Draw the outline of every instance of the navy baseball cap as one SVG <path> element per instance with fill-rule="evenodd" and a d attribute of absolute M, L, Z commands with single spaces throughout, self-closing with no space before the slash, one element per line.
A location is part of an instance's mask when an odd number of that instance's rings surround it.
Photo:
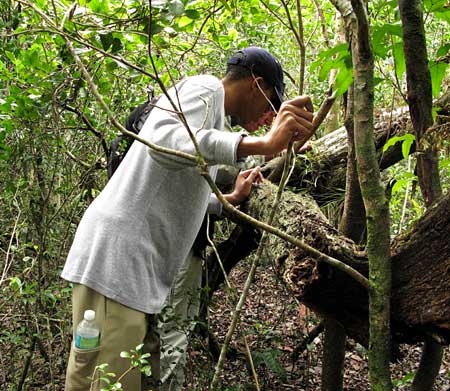
<path fill-rule="evenodd" d="M 283 73 L 281 65 L 277 58 L 266 50 L 260 47 L 248 47 L 238 51 L 228 60 L 227 64 L 241 66 L 250 69 L 255 75 L 263 78 L 265 82 L 269 84 L 274 89 L 275 93 L 272 103 L 277 111 L 279 109 L 283 100 L 285 85 L 283 81 Z"/>

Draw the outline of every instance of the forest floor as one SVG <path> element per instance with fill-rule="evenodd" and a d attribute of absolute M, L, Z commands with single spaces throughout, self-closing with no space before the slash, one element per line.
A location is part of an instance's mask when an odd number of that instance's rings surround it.
<path fill-rule="evenodd" d="M 316 391 L 320 389 L 322 339 L 323 333 L 310 342 L 294 362 L 291 355 L 295 349 L 319 323 L 318 319 L 303 306 L 299 306 L 282 282 L 277 280 L 271 266 L 260 266 L 246 303 L 241 321 L 254 362 L 261 390 L 281 390 Z M 191 345 L 187 368 L 187 377 L 188 383 L 185 390 L 206 390 L 214 372 L 214 363 L 203 339 L 196 338 Z M 344 390 L 365 391 L 369 390 L 367 355 L 367 349 L 349 339 L 347 346 L 344 380 Z M 227 359 L 223 370 L 221 390 L 255 390 L 254 382 L 244 354 L 238 353 Z M 406 346 L 401 346 L 402 360 L 391 365 L 392 377 L 396 390 L 410 390 L 413 376 L 421 357 L 421 346 Z M 231 305 L 230 295 L 222 290 L 215 294 L 214 302 L 210 307 L 210 329 L 221 345 L 222 344 L 230 322 Z M 450 391 L 450 352 L 448 346 L 444 353 L 444 359 L 433 391 Z M 245 260 L 232 270 L 230 283 L 240 291 L 243 285 L 249 269 L 249 261 Z M 232 341 L 232 345 L 238 352 L 245 352 L 245 344 L 241 333 Z"/>

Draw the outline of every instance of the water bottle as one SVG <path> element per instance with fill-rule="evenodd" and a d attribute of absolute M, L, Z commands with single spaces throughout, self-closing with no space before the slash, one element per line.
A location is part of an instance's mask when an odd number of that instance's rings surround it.
<path fill-rule="evenodd" d="M 95 310 L 86 310 L 84 313 L 84 318 L 78 325 L 76 329 L 75 340 L 75 346 L 80 349 L 93 349 L 99 345 L 99 337 L 100 331 L 95 321 Z"/>

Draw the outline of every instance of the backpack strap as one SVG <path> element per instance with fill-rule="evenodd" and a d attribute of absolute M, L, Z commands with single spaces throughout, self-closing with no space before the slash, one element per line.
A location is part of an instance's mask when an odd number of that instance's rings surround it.
<path fill-rule="evenodd" d="M 133 137 L 122 134 L 118 136 L 111 142 L 109 154 L 107 161 L 107 168 L 108 180 L 112 176 L 122 161 L 134 141 Z M 133 110 L 127 118 L 125 122 L 125 128 L 129 131 L 138 134 L 146 121 L 159 98 L 160 97 L 153 97 L 152 99 L 140 105 Z"/>

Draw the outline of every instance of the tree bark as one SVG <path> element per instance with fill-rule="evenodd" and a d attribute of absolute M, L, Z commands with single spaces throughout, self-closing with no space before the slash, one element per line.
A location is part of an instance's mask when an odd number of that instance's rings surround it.
<path fill-rule="evenodd" d="M 345 331 L 341 324 L 330 317 L 327 317 L 324 321 L 324 335 L 322 365 L 322 378 L 321 391 L 343 391 L 343 380 L 344 368 L 345 354 L 346 336 Z"/>
<path fill-rule="evenodd" d="M 430 205 L 442 194 L 439 177 L 437 152 L 433 145 L 427 145 L 421 142 L 426 131 L 433 125 L 432 110 L 432 94 L 431 77 L 429 69 L 421 1 L 417 0 L 399 0 L 398 2 L 403 31 L 403 38 L 407 78 L 408 100 L 411 118 L 414 128 L 417 142 L 420 146 L 420 152 L 417 157 L 417 166 L 419 183 L 426 205 Z"/>
<path fill-rule="evenodd" d="M 434 145 L 422 142 L 424 134 L 433 125 L 432 110 L 432 91 L 430 70 L 429 70 L 422 10 L 420 1 L 416 0 L 407 1 L 399 0 L 399 8 L 403 29 L 403 37 L 407 77 L 408 99 L 411 117 L 420 151 L 417 158 L 417 171 L 419 183 L 425 203 L 429 207 L 443 194 L 440 183 L 438 155 Z M 413 387 L 415 391 L 431 390 L 438 372 L 443 352 L 441 346 L 435 341 L 427 339 L 424 344 L 420 365 L 414 380 Z"/>
<path fill-rule="evenodd" d="M 429 337 L 425 339 L 420 364 L 413 381 L 412 390 L 415 391 L 432 391 L 437 374 L 438 376 L 443 354 L 442 345 Z"/>

